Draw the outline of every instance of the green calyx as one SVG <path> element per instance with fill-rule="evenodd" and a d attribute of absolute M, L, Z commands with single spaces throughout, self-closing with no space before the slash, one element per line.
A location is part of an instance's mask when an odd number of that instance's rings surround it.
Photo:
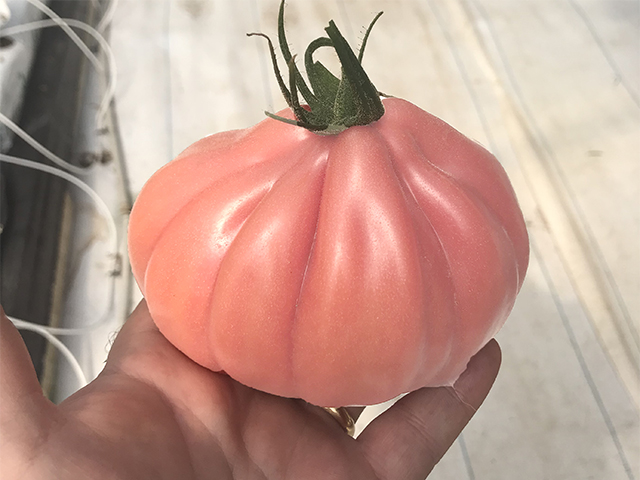
<path fill-rule="evenodd" d="M 361 65 L 366 43 L 373 26 L 382 14 L 378 13 L 367 29 L 357 57 L 332 20 L 325 29 L 328 36 L 317 38 L 309 44 L 304 56 L 304 61 L 309 87 L 295 64 L 295 57 L 291 53 L 286 39 L 284 25 L 284 0 L 282 0 L 279 11 L 278 24 L 278 36 L 279 46 L 288 68 L 288 86 L 284 80 L 278 67 L 275 50 L 270 38 L 260 33 L 251 33 L 246 35 L 251 36 L 257 35 L 267 39 L 273 65 L 278 84 L 287 103 L 294 113 L 296 120 L 287 119 L 268 112 L 264 112 L 271 118 L 302 127 L 319 134 L 337 134 L 352 126 L 369 124 L 379 119 L 385 112 L 379 93 L 369 79 Z M 341 64 L 341 78 L 337 78 L 321 63 L 312 59 L 315 51 L 323 47 L 330 47 L 334 49 Z M 302 96 L 307 106 L 301 105 L 299 94 Z"/>

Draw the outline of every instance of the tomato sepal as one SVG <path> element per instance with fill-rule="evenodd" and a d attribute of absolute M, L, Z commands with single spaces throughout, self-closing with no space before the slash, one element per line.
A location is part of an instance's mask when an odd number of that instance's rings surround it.
<path fill-rule="evenodd" d="M 383 12 L 376 15 L 367 29 L 357 56 L 332 20 L 325 29 L 328 37 L 320 37 L 312 41 L 305 51 L 304 61 L 309 86 L 300 72 L 295 62 L 295 56 L 291 52 L 288 45 L 284 25 L 284 0 L 280 4 L 278 23 L 278 42 L 283 58 L 287 64 L 289 85 L 286 84 L 278 66 L 274 44 L 266 34 L 249 32 L 248 36 L 260 36 L 267 40 L 275 75 L 282 94 L 295 116 L 295 120 L 287 119 L 269 112 L 264 112 L 271 118 L 304 128 L 318 134 L 327 135 L 335 135 L 353 126 L 367 125 L 381 118 L 384 113 L 384 107 L 380 98 L 382 94 L 377 90 L 362 67 L 361 63 L 368 38 L 373 27 Z M 320 62 L 313 59 L 314 51 L 324 47 L 329 47 L 334 49 L 341 64 L 341 78 L 338 78 Z M 298 94 L 307 102 L 306 106 L 301 104 Z"/>

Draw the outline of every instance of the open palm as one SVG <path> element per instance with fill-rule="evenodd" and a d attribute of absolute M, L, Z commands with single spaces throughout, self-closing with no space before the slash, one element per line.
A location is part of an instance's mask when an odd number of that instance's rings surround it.
<path fill-rule="evenodd" d="M 494 380 L 500 364 L 500 348 L 493 340 L 474 358 L 454 387 L 422 389 L 407 395 L 374 421 L 355 439 L 349 437 L 335 420 L 320 408 L 299 400 L 276 397 L 241 385 L 224 374 L 212 372 L 194 363 L 171 345 L 158 331 L 143 302 L 131 316 L 117 337 L 104 370 L 94 381 L 56 407 L 43 396 L 25 347 L 15 329 L 3 313 L 0 340 L 0 477 L 8 479 L 169 479 L 174 480 L 207 479 L 424 479 L 453 442 L 484 399 Z"/>

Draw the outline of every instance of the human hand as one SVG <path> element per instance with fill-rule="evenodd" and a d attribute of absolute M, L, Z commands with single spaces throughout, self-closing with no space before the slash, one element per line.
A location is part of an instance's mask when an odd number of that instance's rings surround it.
<path fill-rule="evenodd" d="M 201 479 L 374 479 L 379 480 L 424 479 L 454 441 L 485 398 L 498 372 L 501 356 L 498 344 L 493 340 L 474 357 L 454 387 L 424 388 L 407 395 L 375 420 L 355 439 L 349 437 L 335 420 L 322 409 L 299 400 L 277 397 L 243 386 L 224 374 L 210 371 L 194 363 L 171 345 L 156 328 L 143 301 L 133 313 L 117 337 L 103 371 L 93 382 L 56 406 L 43 396 L 25 346 L 12 324 L 2 312 L 0 335 L 0 477 L 4 479 L 165 479 L 178 480 Z M 355 418 L 361 409 L 350 409 Z"/>

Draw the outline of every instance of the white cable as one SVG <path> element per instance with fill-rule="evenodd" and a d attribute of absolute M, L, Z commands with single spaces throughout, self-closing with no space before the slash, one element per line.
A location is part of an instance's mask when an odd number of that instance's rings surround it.
<path fill-rule="evenodd" d="M 113 242 L 112 249 L 113 247 L 114 262 L 118 255 L 118 238 L 116 225 L 113 217 L 107 206 L 102 199 L 91 187 L 81 180 L 68 173 L 47 165 L 32 161 L 15 157 L 0 153 L 0 162 L 4 162 L 49 173 L 64 179 L 72 183 L 80 188 L 89 195 L 95 203 L 97 208 L 104 217 L 107 222 L 110 240 Z M 58 335 L 79 335 L 84 334 L 101 326 L 109 317 L 113 304 L 113 299 L 115 276 L 111 284 L 110 304 L 104 316 L 98 321 L 84 327 L 74 328 L 63 328 L 44 326 L 39 327 L 51 334 Z"/>
<path fill-rule="evenodd" d="M 99 71 L 102 71 L 102 66 L 100 62 L 97 58 L 72 29 L 52 10 L 39 0 L 28 0 L 26 1 L 44 13 L 60 26 L 89 59 Z"/>
<path fill-rule="evenodd" d="M 10 119 L 0 112 L 0 122 L 6 126 L 33 148 L 54 163 L 59 166 L 75 174 L 80 175 L 87 173 L 87 169 L 75 166 L 69 163 L 53 153 L 34 139 Z"/>
<path fill-rule="evenodd" d="M 105 12 L 103 17 L 100 21 L 96 27 L 96 30 L 101 33 L 103 33 L 112 21 L 114 16 L 115 11 L 118 5 L 118 0 L 111 0 Z"/>
<path fill-rule="evenodd" d="M 81 388 L 87 385 L 88 381 L 77 359 L 64 343 L 47 331 L 43 326 L 29 322 L 10 317 L 7 318 L 14 324 L 17 329 L 33 331 L 41 335 L 54 345 L 69 362 L 76 376 Z"/>
<path fill-rule="evenodd" d="M 108 78 L 106 91 L 97 113 L 98 123 L 103 125 L 110 104 L 115 96 L 117 77 L 117 70 L 115 57 L 111 48 L 107 41 L 101 33 L 86 23 L 73 19 L 64 19 L 60 18 L 58 21 L 51 19 L 36 21 L 3 29 L 3 35 L 6 36 L 14 35 L 34 30 L 56 26 L 60 25 L 59 21 L 62 22 L 71 27 L 78 28 L 88 33 L 96 39 L 107 58 L 106 71 L 107 69 Z M 104 72 L 105 68 L 101 64 L 100 72 Z M 118 0 L 113 0 L 115 4 Z"/>
<path fill-rule="evenodd" d="M 117 230 L 114 219 L 108 207 L 102 199 L 91 187 L 81 180 L 68 173 L 47 165 L 32 161 L 0 153 L 0 161 L 45 172 L 62 178 L 72 183 L 77 186 L 89 195 L 95 203 L 98 210 L 103 216 L 107 222 L 107 227 L 109 231 L 109 235 L 110 239 L 113 243 L 113 255 L 117 254 L 118 248 L 118 241 Z"/>
<path fill-rule="evenodd" d="M 103 16 L 96 29 L 85 23 L 74 19 L 62 19 L 39 0 L 26 0 L 51 18 L 48 20 L 43 20 L 3 29 L 2 35 L 8 36 L 32 30 L 56 26 L 61 27 L 86 56 L 100 73 L 105 72 L 105 67 L 71 28 L 73 27 L 81 29 L 93 36 L 99 44 L 107 59 L 107 87 L 97 113 L 97 122 L 99 126 L 103 124 L 111 103 L 115 95 L 117 75 L 115 58 L 109 44 L 101 34 L 111 22 L 119 0 L 111 0 Z M 111 297 L 110 307 L 102 320 L 81 328 L 56 328 L 32 323 L 10 317 L 16 328 L 36 332 L 52 343 L 69 362 L 81 387 L 87 385 L 87 379 L 77 359 L 64 343 L 53 335 L 75 335 L 83 334 L 103 324 L 113 305 L 113 294 Z M 107 222 L 109 236 L 113 242 L 113 255 L 118 256 L 118 234 L 113 216 L 100 196 L 86 183 L 68 173 L 40 163 L 0 153 L 0 161 L 49 173 L 69 181 L 87 193 Z M 72 165 L 51 152 L 39 143 L 6 116 L 0 113 L 0 122 L 4 124 L 40 153 L 57 165 L 71 172 L 78 174 L 86 174 L 86 169 Z M 112 281 L 112 294 L 114 286 Z"/>
<path fill-rule="evenodd" d="M 54 327 L 43 325 L 41 328 L 51 334 L 59 336 L 77 336 L 84 335 L 100 327 L 104 326 L 107 321 L 111 318 L 113 307 L 113 298 L 114 282 L 111 282 L 111 291 L 109 295 L 110 300 L 110 304 L 102 318 L 90 324 L 80 327 L 70 328 L 72 327 Z"/>

